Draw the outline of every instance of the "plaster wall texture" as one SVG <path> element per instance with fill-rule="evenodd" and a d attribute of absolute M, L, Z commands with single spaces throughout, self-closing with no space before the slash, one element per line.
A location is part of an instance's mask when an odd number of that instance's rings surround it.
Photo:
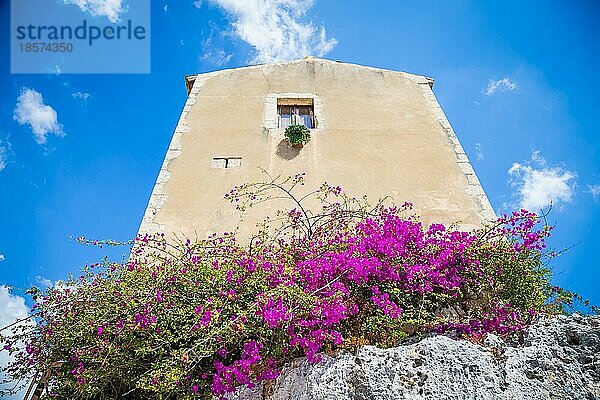
<path fill-rule="evenodd" d="M 340 186 L 354 196 L 366 195 L 374 201 L 383 196 L 391 196 L 399 203 L 411 201 L 425 224 L 436 222 L 458 223 L 465 229 L 470 229 L 494 218 L 494 213 L 469 161 L 432 91 L 433 80 L 422 76 L 313 58 L 301 60 L 218 71 L 187 78 L 191 89 L 141 225 L 140 233 L 183 234 L 191 238 L 202 238 L 211 233 L 229 231 L 238 227 L 241 238 L 248 238 L 255 230 L 255 224 L 278 209 L 291 208 L 292 204 L 279 201 L 267 203 L 249 212 L 241 223 L 239 212 L 223 200 L 223 195 L 236 184 L 266 180 L 263 169 L 273 176 L 306 173 L 307 179 L 302 191 L 316 189 L 323 181 Z M 284 138 L 284 131 L 277 128 L 276 98 L 313 98 L 317 125 L 311 132 L 312 140 L 300 150 L 290 148 Z M 212 157 L 242 157 L 240 168 L 227 169 L 211 168 Z"/>

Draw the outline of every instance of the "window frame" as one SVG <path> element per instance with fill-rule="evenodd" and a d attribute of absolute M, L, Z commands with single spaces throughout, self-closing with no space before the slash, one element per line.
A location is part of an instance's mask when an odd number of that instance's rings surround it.
<path fill-rule="evenodd" d="M 262 127 L 263 133 L 282 136 L 285 129 L 280 127 L 281 125 L 279 120 L 278 105 L 282 105 L 282 101 L 289 101 L 293 99 L 293 102 L 301 101 L 303 106 L 307 103 L 313 105 L 313 128 L 309 128 L 311 132 L 322 132 L 326 130 L 327 122 L 323 103 L 319 95 L 313 92 L 269 92 L 264 98 L 264 109 Z"/>
<path fill-rule="evenodd" d="M 313 98 L 281 98 L 277 98 L 277 129 L 284 129 L 293 124 L 300 124 L 306 126 L 310 129 L 315 129 L 316 125 L 314 101 Z M 305 125 L 304 115 L 309 115 L 310 126 Z M 281 112 L 284 107 L 289 107 L 289 114 Z M 286 125 L 288 118 L 285 118 L 286 122 L 284 123 L 283 115 L 289 115 L 289 124 Z M 302 114 L 300 110 L 305 109 L 309 112 L 306 114 Z"/>

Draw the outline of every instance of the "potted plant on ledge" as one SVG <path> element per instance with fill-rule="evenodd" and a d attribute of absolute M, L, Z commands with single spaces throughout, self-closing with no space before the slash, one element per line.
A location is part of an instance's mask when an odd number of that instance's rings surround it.
<path fill-rule="evenodd" d="M 298 124 L 292 124 L 285 129 L 285 137 L 288 138 L 290 145 L 295 148 L 302 148 L 305 143 L 309 142 L 311 137 L 309 129 L 306 126 Z"/>

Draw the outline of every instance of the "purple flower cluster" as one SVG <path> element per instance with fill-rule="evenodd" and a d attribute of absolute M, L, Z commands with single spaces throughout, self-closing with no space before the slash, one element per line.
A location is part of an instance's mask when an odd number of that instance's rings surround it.
<path fill-rule="evenodd" d="M 267 291 L 256 294 L 256 314 L 274 335 L 282 338 L 282 352 L 293 354 L 299 349 L 310 361 L 318 361 L 323 347 L 340 346 L 351 332 L 348 328 L 353 320 L 364 318 L 379 309 L 387 320 L 402 321 L 405 308 L 411 310 L 411 317 L 415 318 L 415 309 L 420 306 L 422 329 L 443 333 L 481 335 L 490 332 L 505 334 L 524 327 L 524 322 L 517 310 L 507 305 L 485 304 L 483 300 L 471 305 L 472 317 L 452 321 L 443 318 L 443 303 L 434 299 L 444 299 L 448 307 L 458 303 L 472 292 L 485 287 L 487 265 L 494 255 L 487 252 L 487 246 L 500 238 L 508 244 L 501 254 L 510 258 L 532 252 L 536 253 L 543 248 L 547 230 L 534 231 L 536 215 L 523 211 L 502 217 L 494 227 L 484 233 L 449 230 L 439 223 L 426 228 L 416 218 L 404 218 L 400 215 L 411 207 L 407 204 L 401 208 L 380 208 L 373 214 L 357 223 L 347 222 L 336 230 L 316 230 L 310 238 L 292 235 L 290 241 L 280 240 L 276 246 L 263 246 L 260 252 L 247 253 L 232 264 L 226 273 L 229 281 L 246 282 L 265 281 Z M 245 384 L 244 380 L 234 380 L 235 374 L 219 364 L 212 383 Z M 295 225 L 301 216 L 295 210 L 290 215 Z M 293 253 L 293 259 L 281 256 Z M 490 236 L 483 243 L 482 235 Z"/>
<path fill-rule="evenodd" d="M 411 213 L 412 205 L 367 207 L 345 196 L 340 187 L 323 186 L 317 196 L 324 203 L 321 215 L 308 213 L 299 201 L 291 211 L 283 213 L 284 223 L 277 236 L 263 231 L 247 246 L 238 244 L 233 233 L 215 235 L 196 243 L 186 240 L 174 244 L 161 235 L 138 236 L 128 263 L 108 265 L 101 273 L 89 273 L 72 283 L 77 290 L 55 288 L 46 292 L 34 311 L 38 321 L 35 334 L 26 337 L 27 352 L 17 352 L 9 342 L 4 349 L 13 353 L 23 372 L 34 364 L 64 361 L 65 373 L 53 382 L 55 390 L 72 397 L 99 388 L 117 386 L 123 368 L 132 373 L 131 380 L 150 397 L 225 395 L 240 385 L 252 386 L 277 377 L 284 362 L 301 355 L 316 363 L 323 352 L 364 344 L 397 345 L 398 333 L 431 332 L 479 337 L 489 332 L 507 334 L 523 328 L 534 314 L 544 312 L 548 299 L 555 294 L 540 260 L 550 228 L 538 228 L 538 216 L 524 210 L 503 216 L 494 224 L 478 231 L 462 232 L 437 224 L 426 226 Z M 242 209 L 252 202 L 261 202 L 261 193 L 280 183 L 236 187 L 226 197 Z M 291 187 L 304 184 L 303 174 L 290 179 Z"/>
<path fill-rule="evenodd" d="M 254 341 L 244 343 L 240 358 L 228 366 L 224 365 L 221 361 L 215 360 L 213 363 L 215 371 L 211 385 L 211 390 L 214 395 L 221 396 L 227 393 L 234 392 L 237 385 L 245 385 L 252 389 L 258 382 L 265 380 L 271 380 L 276 378 L 280 374 L 275 367 L 274 360 L 268 359 L 262 372 L 252 379 L 253 369 L 263 358 L 260 354 L 263 344 Z M 217 354 L 220 358 L 225 356 L 225 351 L 220 350 Z"/>

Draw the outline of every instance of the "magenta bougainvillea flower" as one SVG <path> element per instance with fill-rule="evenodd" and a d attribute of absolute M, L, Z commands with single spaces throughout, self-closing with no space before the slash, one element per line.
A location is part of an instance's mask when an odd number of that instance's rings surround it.
<path fill-rule="evenodd" d="M 247 244 L 236 241 L 235 233 L 216 234 L 198 242 L 171 239 L 168 235 L 146 235 L 136 238 L 129 260 L 123 264 L 106 262 L 87 267 L 80 277 L 36 295 L 32 316 L 36 323 L 10 335 L 3 334 L 4 349 L 15 358 L 6 372 L 16 378 L 29 376 L 31 369 L 52 371 L 47 386 L 55 398 L 201 398 L 226 395 L 241 385 L 251 386 L 276 378 L 285 361 L 302 355 L 317 363 L 322 353 L 369 344 L 394 347 L 409 335 L 431 332 L 479 338 L 489 332 L 504 335 L 523 328 L 536 314 L 559 312 L 566 293 L 551 285 L 549 270 L 544 266 L 546 240 L 552 228 L 541 225 L 537 214 L 522 210 L 501 217 L 494 223 L 475 231 L 465 232 L 437 224 L 424 226 L 407 202 L 400 207 L 384 200 L 374 205 L 350 197 L 339 188 L 325 184 L 312 195 L 321 201 L 321 209 L 309 211 L 294 193 L 304 182 L 303 174 L 285 180 L 243 185 L 235 188 L 225 196 L 241 211 L 284 193 L 293 206 L 273 219 Z"/>

